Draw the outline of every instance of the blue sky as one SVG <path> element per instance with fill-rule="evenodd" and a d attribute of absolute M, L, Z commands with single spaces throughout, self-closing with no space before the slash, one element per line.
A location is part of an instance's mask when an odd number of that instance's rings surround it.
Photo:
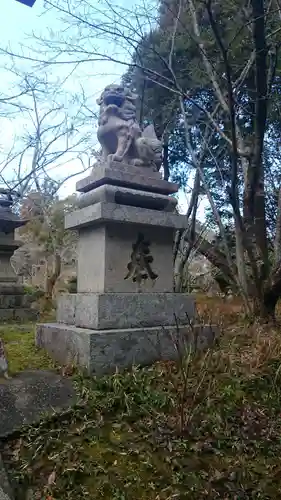
<path fill-rule="evenodd" d="M 23 42 L 26 34 L 30 34 L 35 28 L 36 30 L 45 29 L 48 20 L 54 22 L 55 18 L 54 14 L 49 14 L 47 21 L 47 16 L 40 16 L 43 11 L 43 0 L 37 0 L 32 8 L 24 5 L 15 0 L 0 0 L 1 8 L 0 26 L 1 34 L 1 45 L 4 46 L 9 43 L 14 47 Z"/>
<path fill-rule="evenodd" d="M 0 20 L 1 39 L 0 43 L 3 48 L 10 46 L 14 52 L 21 52 L 21 45 L 28 46 L 32 46 L 33 44 L 31 36 L 33 31 L 38 35 L 43 34 L 47 35 L 47 29 L 51 28 L 55 31 L 60 31 L 62 24 L 59 18 L 59 14 L 54 10 L 48 12 L 44 9 L 43 4 L 44 0 L 37 0 L 32 8 L 24 5 L 15 0 L 0 0 L 2 8 Z M 94 63 L 91 71 L 95 73 L 95 78 L 102 76 L 102 83 L 111 78 L 118 79 L 118 75 L 121 75 L 124 71 L 124 67 L 108 62 L 104 63 Z M 101 41 L 100 45 L 104 50 L 107 46 Z M 0 67 L 5 65 L 5 60 L 0 61 Z M 133 0 L 126 1 L 127 5 L 133 3 Z M 124 3 L 126 0 L 119 0 L 119 3 Z M 81 69 L 80 73 L 83 73 L 83 69 Z M 9 76 L 5 75 L 5 79 Z M 94 4 L 97 1 L 93 0 Z"/>

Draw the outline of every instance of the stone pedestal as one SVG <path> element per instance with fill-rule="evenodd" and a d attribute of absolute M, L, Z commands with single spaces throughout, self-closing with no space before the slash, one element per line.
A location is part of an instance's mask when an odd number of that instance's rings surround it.
<path fill-rule="evenodd" d="M 24 321 L 36 319 L 36 313 L 30 309 L 30 297 L 25 295 L 23 287 L 18 281 L 18 279 L 11 264 L 11 258 L 15 251 L 22 243 L 14 239 L 14 230 L 19 227 L 27 223 L 12 212 L 10 207 L 12 203 L 10 196 L 6 197 L 6 190 L 0 189 L 0 277 L 0 321 Z"/>
<path fill-rule="evenodd" d="M 186 228 L 186 217 L 175 213 L 176 200 L 171 195 L 177 191 L 178 186 L 161 179 L 160 174 L 148 168 L 131 166 L 120 163 L 96 166 L 91 176 L 77 183 L 77 189 L 81 194 L 79 200 L 79 209 L 66 216 L 65 228 L 78 230 L 77 293 L 59 296 L 57 311 L 57 323 L 37 325 L 36 345 L 44 347 L 61 363 L 73 361 L 91 373 L 105 373 L 137 364 L 146 364 L 161 359 L 175 359 L 186 343 L 195 343 L 199 346 L 213 341 L 214 334 L 210 328 L 197 326 L 190 328 L 190 323 L 195 317 L 194 299 L 186 294 L 173 293 L 173 243 L 175 230 Z"/>

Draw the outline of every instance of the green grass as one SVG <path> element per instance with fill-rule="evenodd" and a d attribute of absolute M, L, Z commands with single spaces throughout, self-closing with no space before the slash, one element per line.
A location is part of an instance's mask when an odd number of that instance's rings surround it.
<path fill-rule="evenodd" d="M 44 500 L 89 499 L 121 500 L 216 499 L 281 499 L 281 336 L 279 331 L 256 329 L 245 331 L 238 328 L 224 334 L 220 344 L 212 350 L 194 356 L 188 353 L 183 366 L 172 363 L 158 363 L 151 367 L 97 379 L 88 379 L 78 375 L 74 377 L 83 405 L 62 416 L 43 421 L 38 425 L 25 429 L 22 434 L 3 444 L 3 456 L 16 491 L 16 499 L 36 498 Z"/>
<path fill-rule="evenodd" d="M 0 336 L 4 341 L 6 354 L 9 364 L 9 373 L 12 375 L 24 370 L 41 369 L 46 369 L 53 368 L 54 364 L 50 357 L 43 350 L 36 347 L 34 343 L 34 325 L 31 324 L 27 326 L 31 329 L 27 332 L 27 328 L 21 329 L 15 325 L 6 325 L 0 328 Z"/>

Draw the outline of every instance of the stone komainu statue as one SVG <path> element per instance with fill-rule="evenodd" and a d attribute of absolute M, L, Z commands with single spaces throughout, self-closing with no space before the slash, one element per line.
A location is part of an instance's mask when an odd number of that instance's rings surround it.
<path fill-rule="evenodd" d="M 134 94 L 127 88 L 113 84 L 106 87 L 97 101 L 100 108 L 97 136 L 102 148 L 102 161 L 120 161 L 138 166 L 144 166 L 151 167 L 155 170 L 159 170 L 162 162 L 162 143 L 157 139 L 153 125 L 149 125 L 142 132 L 136 118 L 136 105 L 137 95 Z"/>

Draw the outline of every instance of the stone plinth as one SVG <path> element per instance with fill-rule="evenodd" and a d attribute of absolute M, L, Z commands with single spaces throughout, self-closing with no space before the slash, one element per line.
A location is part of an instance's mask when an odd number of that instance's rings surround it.
<path fill-rule="evenodd" d="M 195 325 L 192 331 L 188 326 L 184 325 L 177 328 L 175 324 L 162 327 L 145 327 L 141 328 L 96 330 L 76 327 L 71 325 L 55 323 L 37 325 L 36 334 L 36 345 L 43 347 L 58 361 L 63 364 L 71 360 L 89 374 L 102 375 L 108 373 L 113 373 L 118 369 L 130 368 L 134 365 L 147 365 L 160 360 L 178 360 L 180 355 L 191 348 L 202 349 L 211 346 L 217 335 L 217 329 L 206 326 Z"/>
<path fill-rule="evenodd" d="M 134 364 L 148 364 L 158 359 L 176 359 L 186 346 L 202 347 L 214 340 L 215 332 L 210 327 L 190 326 L 195 317 L 195 301 L 190 295 L 173 293 L 173 244 L 175 231 L 186 227 L 186 217 L 175 213 L 176 199 L 171 195 L 177 191 L 178 186 L 162 180 L 160 174 L 147 168 L 114 163 L 97 167 L 89 177 L 77 183 L 77 188 L 81 193 L 76 211 L 66 215 L 65 228 L 78 230 L 77 293 L 59 296 L 57 311 L 57 323 L 37 325 L 36 344 L 46 348 L 59 362 L 68 363 L 72 360 L 90 373 L 100 374 L 128 367 Z"/>
<path fill-rule="evenodd" d="M 175 319 L 174 315 L 177 314 L 177 321 L 181 324 L 187 323 L 187 318 L 193 319 L 195 315 L 195 307 L 194 300 L 189 294 L 167 293 L 108 293 L 104 294 L 90 293 L 63 294 L 58 302 L 57 317 L 57 321 L 61 323 L 66 323 L 80 327 L 98 329 L 96 330 L 127 328 L 137 328 L 153 326 L 168 326 L 175 323 Z"/>

